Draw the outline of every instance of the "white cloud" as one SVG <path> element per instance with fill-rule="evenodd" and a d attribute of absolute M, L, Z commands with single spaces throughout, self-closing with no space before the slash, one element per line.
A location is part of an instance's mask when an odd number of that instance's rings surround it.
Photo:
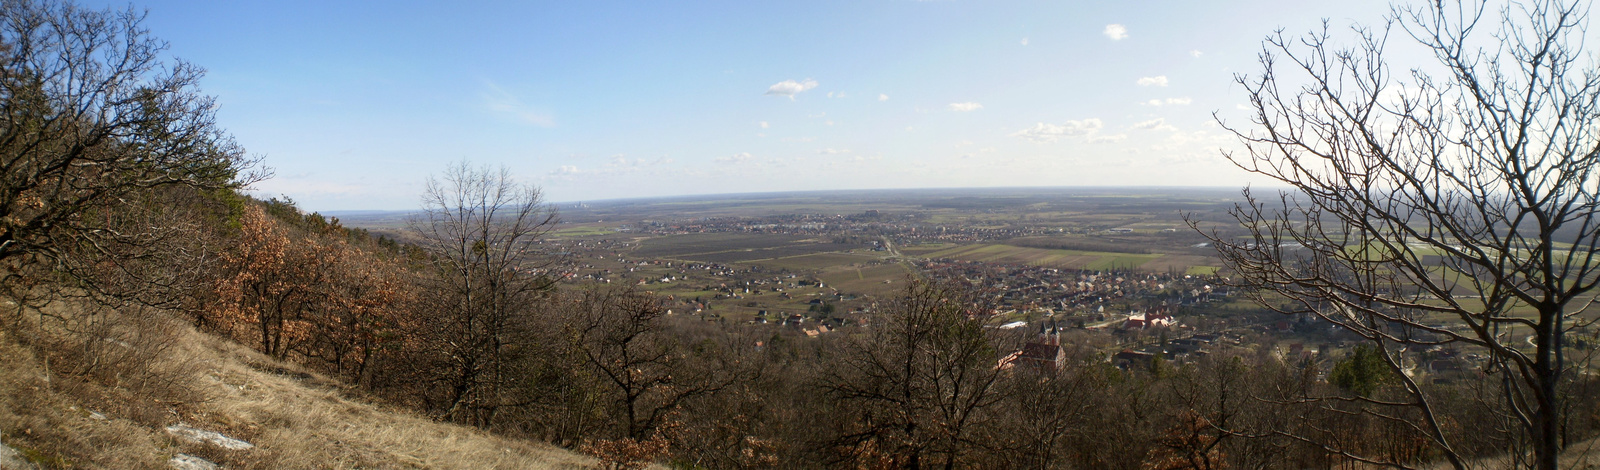
<path fill-rule="evenodd" d="M 1118 134 L 1114 135 L 1095 135 L 1086 139 L 1086 142 L 1093 144 L 1112 143 L 1120 142 L 1126 140 L 1127 136 L 1126 134 Z"/>
<path fill-rule="evenodd" d="M 818 150 L 817 154 L 830 155 L 844 154 L 851 153 L 851 150 L 847 149 L 843 149 L 825 148 L 827 149 Z"/>
<path fill-rule="evenodd" d="M 1156 76 L 1154 77 L 1143 77 L 1137 80 L 1137 84 L 1141 86 L 1157 86 L 1164 87 L 1168 86 L 1169 81 L 1167 77 L 1163 76 Z"/>
<path fill-rule="evenodd" d="M 1053 142 L 1063 137 L 1076 137 L 1092 135 L 1104 127 L 1101 119 L 1091 118 L 1080 121 L 1070 120 L 1060 125 L 1039 122 L 1033 127 L 1010 134 L 1010 136 L 1017 137 L 1039 143 Z"/>
<path fill-rule="evenodd" d="M 556 124 L 550 115 L 536 112 L 530 109 L 519 98 L 503 89 L 493 82 L 485 81 L 485 90 L 481 95 L 487 108 L 498 113 L 508 116 L 522 123 L 542 127 L 552 127 Z"/>
<path fill-rule="evenodd" d="M 1142 103 L 1140 105 L 1151 106 L 1155 106 L 1157 107 L 1165 105 L 1188 105 L 1192 103 L 1192 99 L 1187 97 L 1183 97 L 1181 98 L 1168 98 L 1164 100 L 1160 99 L 1152 99 Z"/>
<path fill-rule="evenodd" d="M 960 112 L 968 112 L 984 108 L 981 104 L 974 102 L 962 102 L 960 103 L 952 103 L 948 105 L 950 110 Z"/>
<path fill-rule="evenodd" d="M 1190 50 L 1190 55 L 1195 58 L 1200 58 L 1203 54 L 1201 51 L 1197 50 Z"/>
<path fill-rule="evenodd" d="M 1023 46 L 1027 46 L 1029 43 L 1029 39 L 1025 37 L 1021 39 L 1020 44 Z"/>
<path fill-rule="evenodd" d="M 1128 37 L 1127 30 L 1122 24 L 1108 24 L 1103 31 L 1104 35 L 1113 40 L 1120 40 Z"/>
<path fill-rule="evenodd" d="M 742 163 L 751 161 L 754 157 L 749 153 L 745 152 L 726 157 L 715 158 L 715 161 L 721 163 Z"/>
<path fill-rule="evenodd" d="M 826 125 L 830 126 L 834 125 L 834 121 L 831 120 L 827 120 L 823 123 Z"/>
<path fill-rule="evenodd" d="M 1156 130 L 1177 131 L 1175 127 L 1168 125 L 1164 122 L 1164 118 L 1157 118 L 1151 120 L 1140 122 L 1133 125 L 1132 128 L 1137 129 Z"/>
<path fill-rule="evenodd" d="M 814 88 L 818 86 L 818 82 L 812 79 L 807 79 L 803 81 L 787 80 L 771 85 L 765 94 L 766 95 L 788 96 L 791 100 L 797 94 Z"/>
<path fill-rule="evenodd" d="M 847 95 L 843 92 L 830 92 L 825 95 L 829 98 L 845 98 Z"/>
<path fill-rule="evenodd" d="M 769 123 L 766 121 L 759 121 L 759 126 L 764 129 L 769 128 Z"/>
<path fill-rule="evenodd" d="M 887 101 L 890 97 L 886 94 L 880 94 L 878 98 L 878 101 Z"/>
<path fill-rule="evenodd" d="M 660 157 L 655 159 L 637 158 L 631 159 L 621 154 L 611 156 L 609 161 L 597 167 L 588 169 L 582 169 L 574 165 L 562 165 L 549 172 L 547 177 L 564 180 L 574 180 L 580 177 L 585 178 L 604 178 L 635 173 L 642 171 L 661 171 L 660 167 L 672 164 L 676 160 L 666 157 Z"/>

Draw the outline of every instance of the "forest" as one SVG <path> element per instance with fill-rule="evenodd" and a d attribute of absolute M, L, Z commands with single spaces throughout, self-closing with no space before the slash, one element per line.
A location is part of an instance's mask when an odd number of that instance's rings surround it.
<path fill-rule="evenodd" d="M 1239 289 L 1263 311 L 1350 333 L 1364 343 L 1341 354 L 1284 353 L 1270 333 L 1179 360 L 1114 361 L 1122 337 L 1084 329 L 997 328 L 994 287 L 959 277 L 909 276 L 850 326 L 821 337 L 749 322 L 710 321 L 670 310 L 671 300 L 640 286 L 561 282 L 563 256 L 544 244 L 561 219 L 537 186 L 519 181 L 508 169 L 462 162 L 444 168 L 427 182 L 420 210 L 395 237 L 351 227 L 282 199 L 254 197 L 247 188 L 271 174 L 264 161 L 245 152 L 215 120 L 215 103 L 196 88 L 203 71 L 190 63 L 162 61 L 163 43 L 148 35 L 136 13 L 87 10 L 66 3 L 17 1 L 0 4 L 0 247 L 0 333 L 41 361 L 48 384 L 74 384 L 145 404 L 137 422 L 165 427 L 203 394 L 157 364 L 177 329 L 194 329 L 305 370 L 340 395 L 511 439 L 542 442 L 591 456 L 604 468 L 1099 468 L 1114 469 L 1544 467 L 1583 461 L 1600 430 L 1600 380 L 1592 370 L 1596 339 L 1580 306 L 1592 301 L 1594 228 L 1592 156 L 1538 162 L 1580 183 L 1523 184 L 1555 190 L 1523 207 L 1485 187 L 1503 182 L 1487 175 L 1455 192 L 1436 187 L 1457 175 L 1436 167 L 1430 181 L 1391 183 L 1410 190 L 1386 193 L 1346 183 L 1359 176 L 1417 174 L 1404 164 L 1379 162 L 1360 172 L 1340 161 L 1328 165 L 1342 178 L 1324 179 L 1263 161 L 1316 157 L 1276 139 L 1238 131 L 1263 149 L 1239 164 L 1303 185 L 1266 203 L 1252 197 L 1232 212 L 1244 235 L 1210 236 L 1225 267 L 1215 282 Z M 38 466 L 67 468 L 99 466 L 74 460 L 73 441 L 44 439 L 50 430 L 0 424 L 0 437 L 39 452 Z M 1490 358 L 1452 375 L 1418 375 L 1424 357 L 1449 347 Z M 1463 200 L 1480 202 L 1480 214 L 1530 213 L 1580 225 L 1458 221 Z M 1306 114 L 1276 115 L 1263 82 L 1248 82 L 1265 121 L 1321 125 Z M 1540 4 L 1532 19 L 1567 26 L 1561 4 Z M 1502 167 L 1523 182 L 1550 174 Z M 1110 252 L 1141 253 L 1140 247 L 1093 245 Z M 237 466 L 271 468 L 274 462 L 239 459 Z"/>

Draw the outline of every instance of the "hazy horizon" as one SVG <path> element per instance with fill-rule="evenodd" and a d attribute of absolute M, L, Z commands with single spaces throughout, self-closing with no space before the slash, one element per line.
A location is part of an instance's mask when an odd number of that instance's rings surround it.
<path fill-rule="evenodd" d="M 542 186 L 552 202 L 807 190 L 1048 186 L 1239 186 L 1255 182 L 1221 158 L 1219 150 L 1236 144 L 1211 116 L 1244 126 L 1244 92 L 1232 83 L 1234 74 L 1256 72 L 1261 39 L 1275 30 L 1301 34 L 1329 19 L 1333 28 L 1380 23 L 1389 3 L 1370 1 L 1332 5 L 1253 1 L 1222 6 L 1187 2 L 908 1 L 822 2 L 802 5 L 725 3 L 665 4 L 567 3 L 367 6 L 293 2 L 266 4 L 201 4 L 156 0 L 132 5 L 148 12 L 147 27 L 171 45 L 169 54 L 209 69 L 201 90 L 218 98 L 219 123 L 278 174 L 256 186 L 258 196 L 288 196 L 309 210 L 405 210 L 417 205 L 424 179 L 457 161 L 507 166 L 520 180 Z M 123 8 L 127 3 L 102 1 L 88 4 Z"/>
<path fill-rule="evenodd" d="M 1235 194 L 1243 187 L 1217 186 L 990 186 L 982 187 L 873 188 L 857 188 L 724 193 L 679 194 L 675 195 L 630 197 L 585 200 L 547 201 L 546 203 L 559 208 L 578 204 L 597 205 L 664 200 L 708 201 L 746 197 L 769 198 L 778 198 L 811 195 L 845 195 L 853 193 L 881 193 L 888 196 L 897 193 L 913 193 L 921 191 L 943 191 L 973 193 L 980 195 L 994 195 L 1000 192 L 1020 191 L 1031 192 L 1050 192 L 1073 193 L 1078 191 L 1093 192 L 1122 192 L 1142 194 L 1159 194 L 1164 191 L 1213 191 L 1221 193 Z M 302 208 L 308 212 L 316 212 L 326 215 L 397 213 L 417 212 L 421 210 L 421 204 L 414 208 L 380 209 L 333 209 L 321 210 Z M 1276 187 L 1252 186 L 1253 189 L 1281 189 Z"/>

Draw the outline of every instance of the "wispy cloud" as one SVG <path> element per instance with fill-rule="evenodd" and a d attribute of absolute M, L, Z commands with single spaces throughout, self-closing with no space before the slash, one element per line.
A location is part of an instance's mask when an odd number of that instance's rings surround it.
<path fill-rule="evenodd" d="M 1124 39 L 1128 37 L 1127 28 L 1120 24 L 1108 24 L 1103 31 L 1103 34 L 1114 41 Z"/>
<path fill-rule="evenodd" d="M 1157 118 L 1151 120 L 1140 122 L 1133 125 L 1132 128 L 1136 129 L 1157 130 L 1176 131 L 1176 128 L 1165 123 L 1164 118 Z"/>
<path fill-rule="evenodd" d="M 519 98 L 505 90 L 493 82 L 485 80 L 484 85 L 484 91 L 480 94 L 486 107 L 490 110 L 498 114 L 509 117 L 524 124 L 545 127 L 555 127 L 555 122 L 552 116 L 544 113 L 536 112 L 522 102 Z"/>
<path fill-rule="evenodd" d="M 818 87 L 818 82 L 812 79 L 808 79 L 800 81 L 790 79 L 771 85 L 764 95 L 786 96 L 792 100 L 794 96 L 800 93 Z"/>
<path fill-rule="evenodd" d="M 740 153 L 730 156 L 716 158 L 715 161 L 721 163 L 731 163 L 735 164 L 748 162 L 753 160 L 754 158 L 749 152 L 743 152 L 745 153 Z"/>
<path fill-rule="evenodd" d="M 1190 50 L 1190 55 L 1195 58 L 1200 58 L 1203 54 L 1201 51 L 1197 50 Z"/>
<path fill-rule="evenodd" d="M 1041 122 L 1032 127 L 1010 134 L 1010 136 L 1022 138 L 1037 143 L 1045 143 L 1054 142 L 1065 137 L 1075 137 L 1088 136 L 1096 133 L 1103 128 L 1102 120 L 1095 118 L 1082 120 L 1070 120 L 1060 125 Z"/>
<path fill-rule="evenodd" d="M 1168 98 L 1164 100 L 1160 99 L 1152 99 L 1140 104 L 1150 106 L 1177 105 L 1188 105 L 1192 103 L 1192 99 L 1187 97 L 1182 97 L 1180 98 Z"/>
<path fill-rule="evenodd" d="M 595 172 L 582 170 L 578 166 L 572 165 L 561 165 L 547 174 L 544 178 L 552 180 L 565 180 L 570 181 L 590 176 Z"/>
<path fill-rule="evenodd" d="M 1147 77 L 1143 77 L 1137 80 L 1137 84 L 1141 86 L 1157 86 L 1164 87 L 1168 86 L 1169 82 L 1168 78 L 1164 76 Z"/>
<path fill-rule="evenodd" d="M 980 103 L 972 102 L 961 102 L 959 103 L 951 103 L 947 106 L 950 110 L 960 112 L 968 112 L 984 108 Z"/>
<path fill-rule="evenodd" d="M 878 98 L 878 101 L 887 101 L 890 97 L 886 94 L 880 94 Z"/>
<path fill-rule="evenodd" d="M 652 171 L 661 171 L 661 167 L 675 163 L 674 159 L 666 157 L 661 157 L 653 159 L 637 158 L 628 158 L 624 155 L 619 154 L 611 157 L 609 161 L 597 167 L 585 169 L 575 165 L 562 165 L 551 171 L 546 176 L 547 178 L 564 180 L 574 180 L 580 178 L 602 178 L 634 173 L 647 170 Z"/>
<path fill-rule="evenodd" d="M 758 124 L 760 128 L 766 129 L 769 128 L 769 123 L 766 121 L 760 121 Z"/>
<path fill-rule="evenodd" d="M 1127 136 L 1126 134 L 1118 134 L 1114 135 L 1094 135 L 1087 138 L 1086 142 L 1093 144 L 1103 144 L 1120 142 L 1126 140 Z"/>
<path fill-rule="evenodd" d="M 1027 46 L 1029 43 L 1029 39 L 1025 37 L 1020 40 L 1020 44 L 1023 46 Z"/>

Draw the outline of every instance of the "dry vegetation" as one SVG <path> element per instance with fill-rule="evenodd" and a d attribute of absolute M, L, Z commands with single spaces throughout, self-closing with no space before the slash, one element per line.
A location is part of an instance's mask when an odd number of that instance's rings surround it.
<path fill-rule="evenodd" d="M 400 409 L 375 405 L 339 382 L 271 358 L 227 340 L 199 332 L 168 317 L 142 312 L 134 324 L 123 313 L 80 303 L 58 302 L 46 308 L 44 317 L 33 311 L 20 317 L 8 316 L 9 325 L 0 333 L 0 397 L 0 431 L 5 444 L 19 450 L 29 461 L 44 468 L 168 468 L 167 459 L 178 453 L 196 455 L 233 468 L 585 468 L 595 466 L 595 460 L 538 442 L 497 436 L 474 428 L 437 422 Z M 218 432 L 253 443 L 254 449 L 234 450 L 183 441 L 162 432 L 166 426 L 178 423 Z M 117 325 L 113 334 L 75 330 L 89 322 Z"/>

